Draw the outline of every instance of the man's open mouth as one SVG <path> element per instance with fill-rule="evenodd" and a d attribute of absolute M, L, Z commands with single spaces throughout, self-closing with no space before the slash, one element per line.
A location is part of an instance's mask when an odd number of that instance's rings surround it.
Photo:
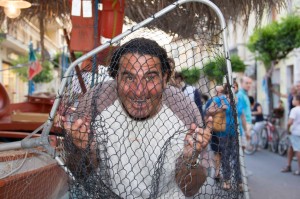
<path fill-rule="evenodd" d="M 132 104 L 133 108 L 142 109 L 147 107 L 147 100 L 145 99 L 130 99 L 130 100 Z"/>

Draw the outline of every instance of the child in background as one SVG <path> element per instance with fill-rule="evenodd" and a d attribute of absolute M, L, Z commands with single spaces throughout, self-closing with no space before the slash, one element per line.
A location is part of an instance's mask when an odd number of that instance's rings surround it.
<path fill-rule="evenodd" d="M 294 173 L 294 175 L 300 175 L 300 94 L 297 94 L 293 99 L 293 104 L 295 107 L 291 109 L 291 111 L 289 117 L 288 124 L 287 128 L 290 134 L 289 138 L 291 142 L 292 146 L 289 147 L 288 152 L 288 165 L 281 171 L 284 172 L 290 172 L 292 171 L 291 166 L 291 164 L 294 153 L 295 151 L 298 161 L 298 171 L 297 169 Z"/>

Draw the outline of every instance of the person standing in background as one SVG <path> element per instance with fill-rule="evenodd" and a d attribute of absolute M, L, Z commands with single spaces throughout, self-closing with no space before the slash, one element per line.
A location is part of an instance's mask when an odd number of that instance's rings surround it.
<path fill-rule="evenodd" d="M 237 94 L 237 102 L 238 100 L 237 106 L 238 112 L 240 111 L 244 114 L 246 123 L 246 126 L 244 130 L 246 137 L 247 140 L 251 140 L 250 139 L 252 124 L 252 117 L 250 101 L 248 95 L 248 93 L 251 88 L 252 84 L 252 80 L 250 77 L 244 76 L 243 76 L 241 80 L 241 90 L 240 88 Z"/>
<path fill-rule="evenodd" d="M 288 122 L 287 129 L 290 135 L 289 137 L 292 146 L 288 148 L 288 153 L 287 157 L 288 163 L 286 167 L 282 169 L 282 172 L 290 172 L 292 171 L 291 164 L 294 154 L 295 151 L 296 153 L 298 164 L 298 168 L 295 172 L 294 170 L 294 175 L 300 175 L 300 95 L 298 92 L 293 98 L 293 104 L 295 107 L 291 109 Z"/>
<path fill-rule="evenodd" d="M 241 143 L 240 144 L 242 147 L 243 151 L 244 151 L 246 147 L 246 143 L 247 143 L 245 134 L 244 129 L 246 129 L 246 125 L 245 114 L 243 112 L 242 106 L 239 106 L 237 96 L 236 96 L 239 90 L 239 86 L 237 82 L 235 80 L 233 83 L 233 88 L 234 88 L 236 104 L 237 114 L 238 124 L 239 134 L 241 139 Z"/>
<path fill-rule="evenodd" d="M 175 84 L 175 86 L 179 88 L 184 92 L 185 96 L 189 96 L 192 101 L 196 104 L 199 110 L 202 117 L 203 119 L 204 117 L 203 108 L 203 104 L 201 99 L 202 97 L 200 92 L 196 87 L 189 85 L 186 83 L 184 78 L 182 74 L 178 72 L 175 72 L 175 76 L 174 77 L 176 86 Z"/>
<path fill-rule="evenodd" d="M 287 98 L 288 102 L 288 107 L 289 113 L 293 107 L 294 109 L 294 106 L 292 102 L 293 100 L 293 96 L 296 95 L 297 91 L 297 86 L 295 85 L 294 84 L 291 88 L 289 93 L 287 94 L 283 94 L 277 91 L 272 87 L 271 86 L 271 91 L 278 96 L 283 98 Z M 300 87 L 299 90 L 300 92 Z"/>
<path fill-rule="evenodd" d="M 255 101 L 254 97 L 250 96 L 249 97 L 251 108 L 251 112 L 253 117 L 252 121 L 254 121 L 251 123 L 255 124 L 255 123 L 264 121 L 263 115 L 262 108 L 261 104 Z"/>
<path fill-rule="evenodd" d="M 251 106 L 251 110 L 253 118 L 252 121 L 254 126 L 253 127 L 254 130 L 260 133 L 263 128 L 264 124 L 264 119 L 263 115 L 262 108 L 261 104 L 257 102 L 255 102 L 255 99 L 251 96 L 249 96 L 249 98 Z"/>
<path fill-rule="evenodd" d="M 215 114 L 222 111 L 225 112 L 225 111 L 230 112 L 231 110 L 229 105 L 230 105 L 224 94 L 224 87 L 222 86 L 216 86 L 215 91 L 215 96 L 209 100 L 208 101 L 206 105 L 205 113 L 206 117 L 208 115 Z M 219 182 L 221 178 L 220 171 L 222 150 L 224 151 L 225 144 L 224 146 L 224 144 L 221 146 L 220 142 L 223 138 L 223 143 L 225 143 L 228 141 L 224 141 L 225 138 L 227 138 L 227 133 L 225 132 L 212 132 L 212 135 L 210 145 L 211 150 L 214 152 L 214 158 L 215 174 L 214 178 L 216 182 Z M 226 189 L 230 186 L 225 183 L 224 184 L 224 188 Z"/>
<path fill-rule="evenodd" d="M 225 83 L 225 86 L 216 86 L 216 96 L 213 97 L 211 103 L 206 111 L 206 115 L 212 115 L 218 112 L 224 111 L 226 115 L 226 126 L 225 131 L 221 132 L 217 132 L 213 131 L 210 145 L 211 149 L 214 153 L 215 175 L 214 180 L 219 183 L 221 177 L 220 173 L 222 173 L 223 180 L 222 188 L 225 190 L 230 190 L 232 185 L 231 176 L 235 176 L 235 181 L 239 181 L 239 190 L 242 191 L 242 183 L 240 171 L 239 162 L 237 159 L 238 155 L 238 150 L 235 148 L 237 144 L 238 140 L 237 135 L 235 132 L 235 125 L 233 117 L 233 104 L 231 100 L 229 95 L 230 91 L 230 85 Z M 231 165 L 231 161 L 233 164 Z"/>

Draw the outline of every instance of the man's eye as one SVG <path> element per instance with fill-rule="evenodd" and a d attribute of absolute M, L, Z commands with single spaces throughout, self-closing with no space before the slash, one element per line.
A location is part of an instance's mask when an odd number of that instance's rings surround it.
<path fill-rule="evenodd" d="M 133 77 L 131 76 L 126 76 L 125 79 L 127 81 L 133 81 Z"/>
<path fill-rule="evenodd" d="M 155 77 L 156 76 L 147 76 L 146 79 L 146 81 L 153 81 Z"/>

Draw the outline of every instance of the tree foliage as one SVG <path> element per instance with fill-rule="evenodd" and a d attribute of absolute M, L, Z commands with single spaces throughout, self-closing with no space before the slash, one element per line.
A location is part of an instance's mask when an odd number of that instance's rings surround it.
<path fill-rule="evenodd" d="M 269 69 L 272 61 L 276 62 L 286 57 L 294 48 L 298 48 L 300 45 L 300 17 L 296 15 L 289 15 L 281 20 L 280 22 L 275 21 L 261 28 L 256 29 L 250 38 L 247 46 L 250 51 L 256 53 L 257 59 L 263 62 L 266 68 Z"/>
<path fill-rule="evenodd" d="M 198 82 L 200 78 L 200 73 L 201 75 L 200 69 L 197 67 L 194 67 L 190 68 L 183 68 L 180 73 L 181 73 L 184 78 L 185 82 L 188 84 L 192 85 Z"/>
<path fill-rule="evenodd" d="M 59 68 L 60 66 L 60 61 L 62 54 L 63 53 L 57 53 L 54 57 L 52 61 L 52 62 L 54 66 L 54 67 Z M 83 53 L 81 52 L 76 51 L 75 53 L 74 51 L 75 57 L 77 59 L 83 55 Z"/>
<path fill-rule="evenodd" d="M 43 70 L 32 79 L 33 82 L 38 83 L 47 83 L 53 80 L 53 64 L 49 61 L 44 61 L 42 64 L 42 66 Z M 26 56 L 20 56 L 17 60 L 12 62 L 13 65 L 16 66 L 20 64 L 28 64 L 23 67 L 17 68 L 13 70 L 20 78 L 23 81 L 28 81 L 28 73 L 29 61 L 28 55 Z M 39 57 L 41 56 L 36 56 Z"/>
<path fill-rule="evenodd" d="M 300 47 L 300 17 L 294 14 L 281 19 L 279 22 L 275 21 L 262 28 L 256 29 L 249 39 L 248 47 L 250 51 L 255 53 L 256 59 L 262 61 L 265 67 L 268 71 L 266 77 L 267 82 L 267 86 L 270 88 L 272 86 L 272 82 L 271 75 L 276 63 L 280 60 L 284 58 L 294 49 Z M 272 92 L 268 88 L 268 96 L 270 101 L 269 106 L 269 110 L 273 110 L 273 96 Z"/>
<path fill-rule="evenodd" d="M 226 59 L 223 57 L 219 57 L 205 64 L 203 69 L 204 75 L 205 75 L 211 80 L 215 80 L 217 84 L 221 84 L 223 81 L 224 76 L 226 75 L 227 71 Z M 231 63 L 232 71 L 235 72 L 244 72 L 246 68 L 246 67 L 245 63 L 241 60 L 239 56 L 235 54 L 234 53 L 231 57 Z"/>

